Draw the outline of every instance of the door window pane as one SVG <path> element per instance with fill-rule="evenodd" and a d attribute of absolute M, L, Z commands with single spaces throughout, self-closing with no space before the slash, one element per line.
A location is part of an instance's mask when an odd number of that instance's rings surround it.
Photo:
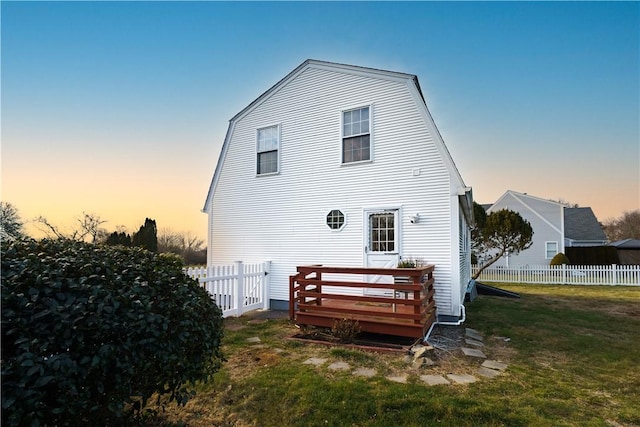
<path fill-rule="evenodd" d="M 370 247 L 373 252 L 391 252 L 395 251 L 395 245 L 394 212 L 387 212 L 385 213 L 371 214 L 369 218 L 370 230 Z"/>

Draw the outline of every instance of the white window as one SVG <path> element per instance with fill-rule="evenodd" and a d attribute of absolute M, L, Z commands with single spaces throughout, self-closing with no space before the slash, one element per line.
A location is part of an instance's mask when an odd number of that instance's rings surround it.
<path fill-rule="evenodd" d="M 348 163 L 371 160 L 371 140 L 370 127 L 371 119 L 370 114 L 371 108 L 368 106 L 364 107 L 348 110 L 342 112 L 342 163 Z"/>
<path fill-rule="evenodd" d="M 383 213 L 374 213 L 369 216 L 369 228 L 370 232 L 369 239 L 369 247 L 372 252 L 396 252 L 396 216 L 395 212 L 385 212 Z"/>
<path fill-rule="evenodd" d="M 260 175 L 278 173 L 279 167 L 279 126 L 275 125 L 263 128 L 257 130 L 257 174 Z"/>
<path fill-rule="evenodd" d="M 548 241 L 550 242 L 545 242 L 545 249 L 546 253 L 545 255 L 546 259 L 552 259 L 558 252 L 558 242 L 554 241 Z"/>
<path fill-rule="evenodd" d="M 345 222 L 345 217 L 342 211 L 336 209 L 331 211 L 327 216 L 326 221 L 328 227 L 332 230 L 340 230 L 344 226 Z"/>

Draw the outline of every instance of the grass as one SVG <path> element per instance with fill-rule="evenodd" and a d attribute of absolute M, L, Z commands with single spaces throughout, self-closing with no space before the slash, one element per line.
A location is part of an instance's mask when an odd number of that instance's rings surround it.
<path fill-rule="evenodd" d="M 247 318 L 226 319 L 224 349 L 228 360 L 212 382 L 198 386 L 198 395 L 183 408 L 170 405 L 157 422 L 164 425 L 209 426 L 386 426 L 393 425 L 416 426 L 427 425 L 460 426 L 640 426 L 640 288 L 622 287 L 499 285 L 503 288 L 522 294 L 521 300 L 482 296 L 467 306 L 467 326 L 479 330 L 485 338 L 485 352 L 491 358 L 508 362 L 505 375 L 464 386 L 458 385 L 427 387 L 417 378 L 423 373 L 472 372 L 479 364 L 455 353 L 441 357 L 435 366 L 412 370 L 400 355 L 370 353 L 339 347 L 328 347 L 285 340 L 298 330 L 284 319 L 255 324 Z M 302 364 L 308 357 L 319 357 L 377 369 L 378 374 L 370 379 Z M 390 382 L 384 377 L 396 373 L 410 373 L 408 384 Z M 255 336 L 262 338 L 259 345 L 247 343 L 246 339 Z"/>

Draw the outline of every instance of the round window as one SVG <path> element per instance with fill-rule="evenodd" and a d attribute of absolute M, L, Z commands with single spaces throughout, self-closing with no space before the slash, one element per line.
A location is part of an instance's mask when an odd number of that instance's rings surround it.
<path fill-rule="evenodd" d="M 329 228 L 333 230 L 337 230 L 341 229 L 344 225 L 345 221 L 345 217 L 343 213 L 339 210 L 332 210 L 327 216 L 326 222 Z"/>

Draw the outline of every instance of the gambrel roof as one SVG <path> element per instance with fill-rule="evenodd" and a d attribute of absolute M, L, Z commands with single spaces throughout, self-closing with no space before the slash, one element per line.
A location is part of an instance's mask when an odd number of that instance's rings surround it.
<path fill-rule="evenodd" d="M 229 125 L 215 171 L 208 192 L 203 209 L 205 213 L 212 199 L 221 169 L 225 159 L 229 143 L 236 123 L 252 111 L 309 68 L 319 69 L 391 81 L 402 82 L 407 85 L 420 109 L 423 119 L 430 128 L 434 130 L 433 140 L 450 174 L 453 186 L 458 189 L 459 201 L 468 220 L 473 219 L 472 198 L 471 188 L 466 186 L 440 134 L 426 105 L 425 100 L 416 75 L 365 67 L 308 59 L 301 64 L 229 120 Z"/>

